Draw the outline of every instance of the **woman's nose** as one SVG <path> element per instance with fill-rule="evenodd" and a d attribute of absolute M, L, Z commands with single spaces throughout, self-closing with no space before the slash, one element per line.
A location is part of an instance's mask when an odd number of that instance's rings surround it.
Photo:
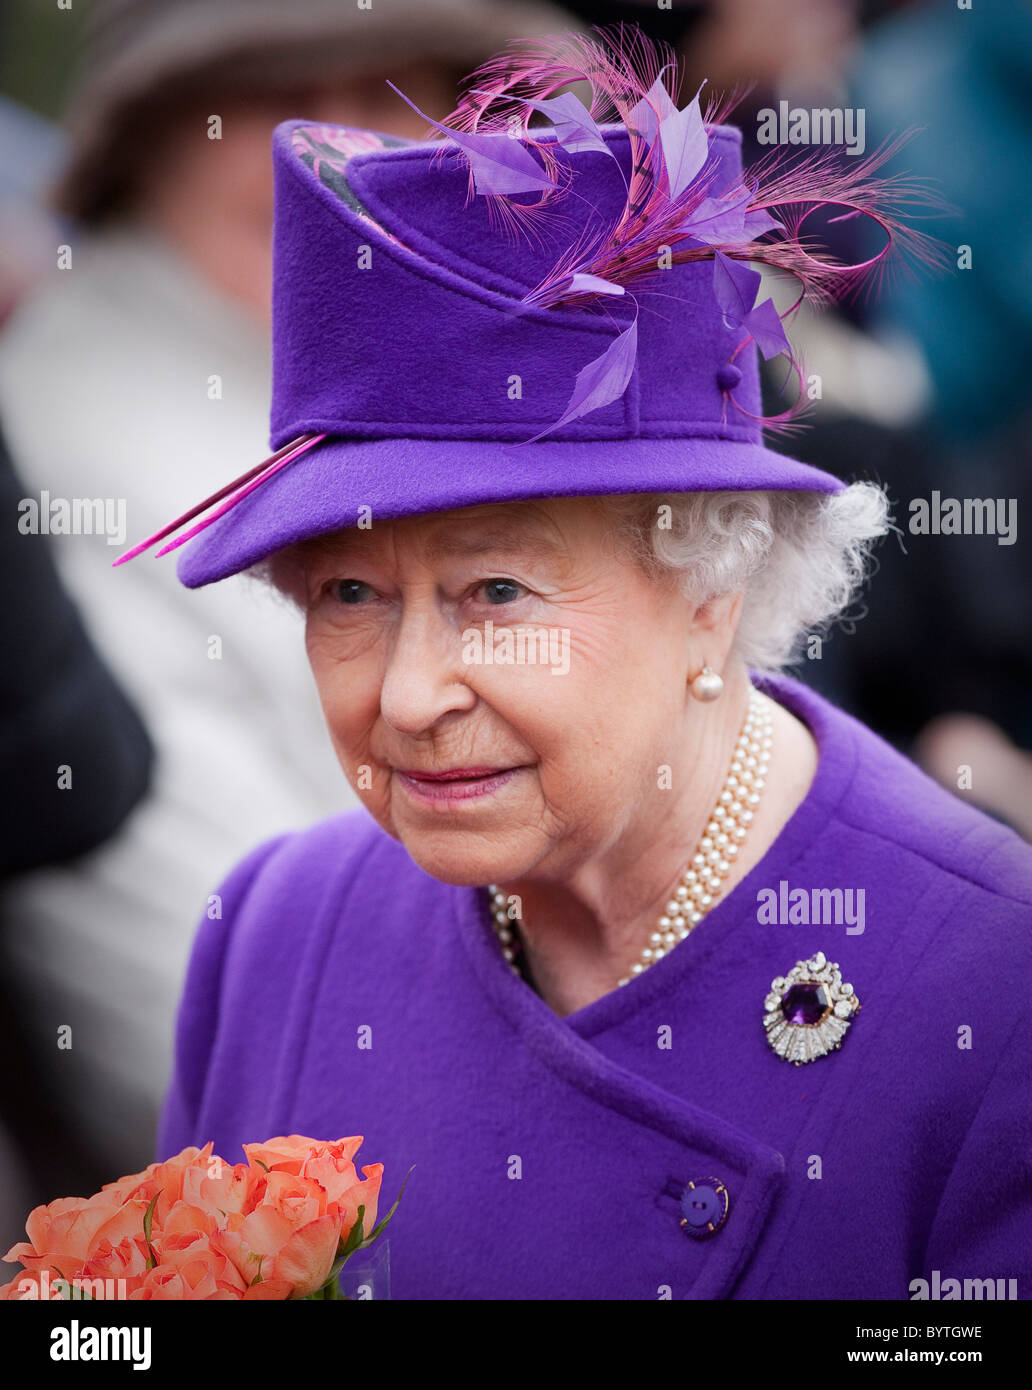
<path fill-rule="evenodd" d="M 394 637 L 381 687 L 380 702 L 381 713 L 386 722 L 399 731 L 414 737 L 427 732 L 447 713 L 473 708 L 477 697 L 464 680 L 468 669 L 463 663 L 461 638 L 441 614 L 428 609 L 403 615 Z"/>

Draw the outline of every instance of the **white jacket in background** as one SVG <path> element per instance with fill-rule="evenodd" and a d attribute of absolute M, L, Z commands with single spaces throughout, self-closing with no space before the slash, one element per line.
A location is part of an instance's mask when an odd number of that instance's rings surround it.
<path fill-rule="evenodd" d="M 277 831 L 309 823 L 354 803 L 327 736 L 304 652 L 302 618 L 247 576 L 191 593 L 177 582 L 174 555 L 155 561 L 151 552 L 115 570 L 114 557 L 268 455 L 268 343 L 260 326 L 210 288 L 154 236 L 123 228 L 74 248 L 74 261 L 19 307 L 0 337 L 0 417 L 27 497 L 80 498 L 125 499 L 125 544 L 110 544 L 104 534 L 54 537 L 57 567 L 97 646 L 141 713 L 157 749 L 153 787 L 112 842 L 77 862 L 23 878 L 4 898 L 5 969 L 14 991 L 27 998 L 44 1057 L 50 1054 L 71 1114 L 111 1156 L 112 1179 L 152 1160 L 156 1114 L 169 1075 L 174 1014 L 191 940 L 209 893 L 247 850 Z M 72 1051 L 57 1049 L 57 1029 L 72 1025 Z"/>

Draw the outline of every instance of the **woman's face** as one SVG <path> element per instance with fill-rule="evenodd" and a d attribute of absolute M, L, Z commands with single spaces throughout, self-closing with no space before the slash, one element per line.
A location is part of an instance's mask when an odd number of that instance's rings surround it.
<path fill-rule="evenodd" d="M 696 607 L 671 587 L 653 580 L 612 541 L 611 524 L 598 501 L 571 498 L 471 508 L 350 530 L 301 548 L 307 606 L 306 645 L 330 732 L 347 777 L 370 812 L 430 876 L 460 885 L 566 875 L 670 809 L 660 791 L 661 767 L 676 765 L 688 709 L 687 682 L 705 662 L 718 665 L 732 634 L 707 629 L 702 646 Z"/>

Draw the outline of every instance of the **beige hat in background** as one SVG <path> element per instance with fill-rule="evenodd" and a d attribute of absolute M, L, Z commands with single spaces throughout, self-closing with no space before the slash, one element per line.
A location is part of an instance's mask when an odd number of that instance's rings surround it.
<path fill-rule="evenodd" d="M 281 91 L 329 79 L 343 80 L 414 62 L 436 62 L 466 72 L 501 49 L 512 39 L 583 28 L 581 22 L 557 6 L 535 0 L 370 0 L 366 9 L 353 0 L 96 0 L 86 25 L 82 57 L 65 118 L 69 146 L 68 161 L 53 191 L 52 204 L 62 214 L 86 222 L 100 221 L 116 207 L 132 182 L 134 162 L 143 153 L 132 144 L 133 127 L 152 123 L 162 109 L 173 109 L 202 92 Z"/>

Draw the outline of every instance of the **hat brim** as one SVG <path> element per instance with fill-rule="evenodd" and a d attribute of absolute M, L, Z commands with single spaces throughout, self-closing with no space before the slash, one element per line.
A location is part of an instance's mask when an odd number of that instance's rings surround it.
<path fill-rule="evenodd" d="M 472 506 L 551 497 L 656 492 L 776 490 L 834 493 L 846 487 L 839 478 L 759 445 L 720 439 L 639 438 L 599 441 L 546 441 L 525 445 L 476 441 L 402 438 L 362 441 L 329 438 L 271 477 L 185 547 L 176 571 L 184 586 L 197 589 L 250 568 L 288 545 L 356 525 L 360 516 L 369 516 L 372 523 Z"/>

